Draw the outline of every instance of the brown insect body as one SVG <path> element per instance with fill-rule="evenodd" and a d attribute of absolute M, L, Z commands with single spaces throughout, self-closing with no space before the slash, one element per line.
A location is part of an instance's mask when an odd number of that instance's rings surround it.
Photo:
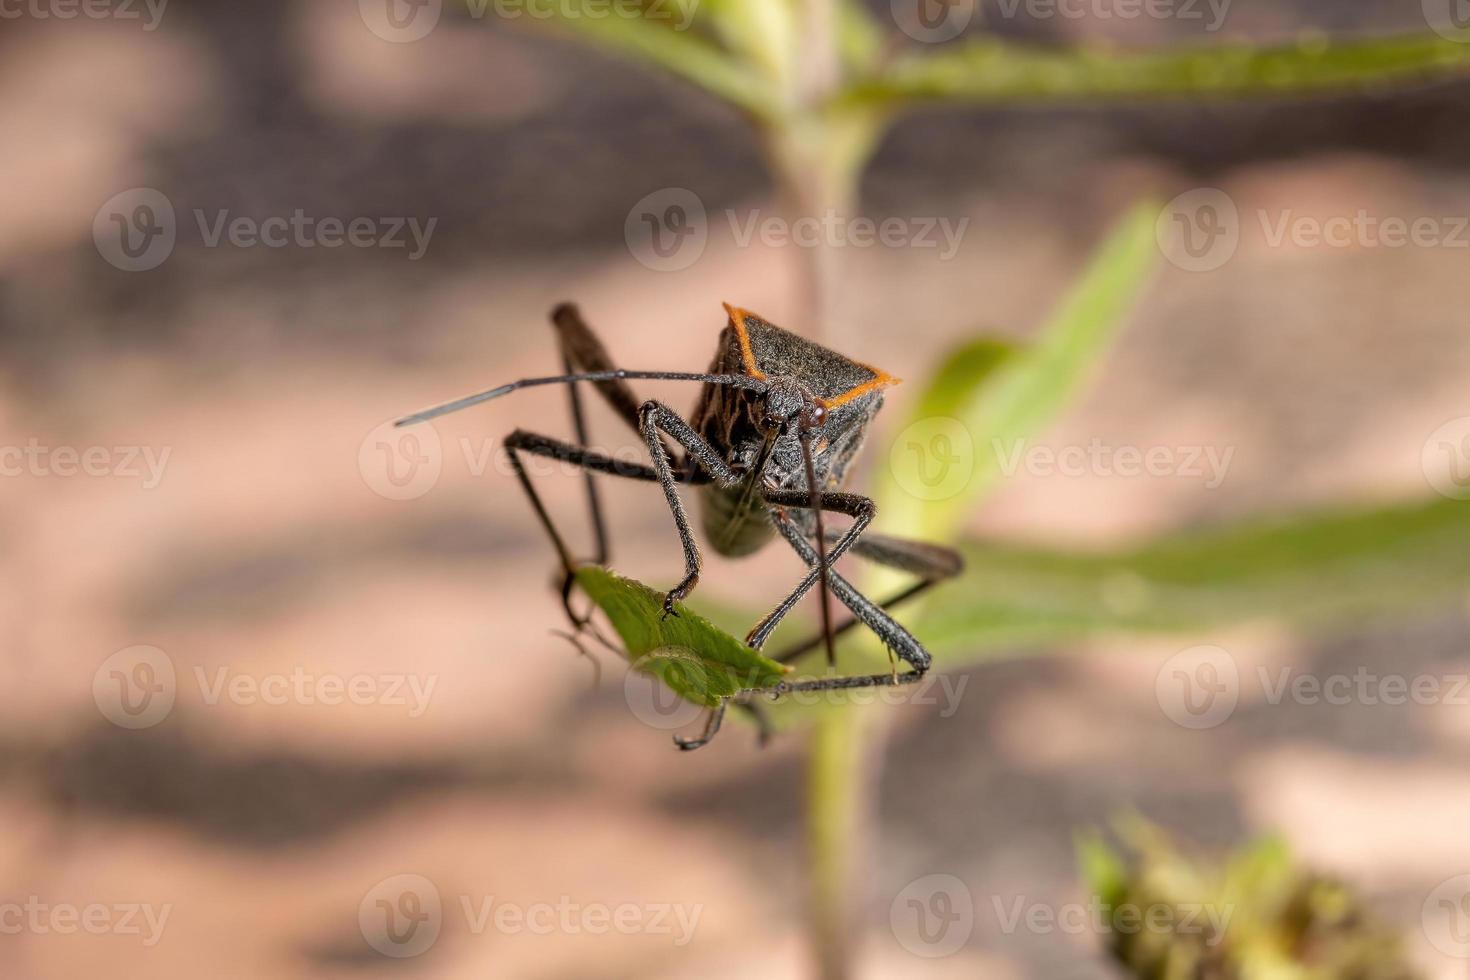
<path fill-rule="evenodd" d="M 778 694 L 906 685 L 920 680 L 933 662 L 930 653 L 888 610 L 959 573 L 964 563 L 957 553 L 941 546 L 866 532 L 876 512 L 871 499 L 843 489 L 868 427 L 882 405 L 883 391 L 897 379 L 782 329 L 732 306 L 709 373 L 619 369 L 573 305 L 564 303 L 552 311 L 565 373 L 514 381 L 406 416 L 398 425 L 419 423 L 535 385 L 568 384 L 575 443 L 518 429 L 503 441 L 517 479 L 562 562 L 562 604 L 577 635 L 589 628 L 590 618 L 578 614 L 570 602 L 579 562 L 556 527 L 532 481 L 523 457 L 560 460 L 584 470 L 597 565 L 609 562 L 609 547 L 593 473 L 659 484 L 673 519 L 684 558 L 684 577 L 663 595 L 663 615 L 672 616 L 698 583 L 702 556 L 680 493 L 681 484 L 700 492 L 706 536 L 717 553 L 744 556 L 778 535 L 801 557 L 809 571 L 747 635 L 746 645 L 759 651 L 792 608 L 814 587 L 822 590 L 822 632 L 771 658 L 785 663 L 818 646 L 826 646 L 829 667 L 834 661 L 834 638 L 859 624 L 867 626 L 909 670 L 791 680 L 763 690 Z M 577 383 L 590 383 L 616 413 L 639 433 L 650 454 L 650 464 L 626 461 L 590 448 Z M 831 565 L 848 553 L 918 577 L 909 587 L 877 602 L 861 594 Z M 630 380 L 681 380 L 704 385 L 696 412 L 688 421 L 661 401 L 639 399 Z M 674 739 L 685 751 L 706 744 L 718 731 L 727 703 L 734 703 L 766 725 L 750 689 L 719 702 L 699 737 Z M 826 534 L 822 513 L 845 515 L 852 522 L 839 533 Z M 828 596 L 838 598 L 852 614 L 845 623 L 833 625 Z M 676 462 L 668 439 L 683 448 Z"/>
<path fill-rule="evenodd" d="M 747 311 L 727 306 L 731 321 L 721 333 L 710 374 L 743 374 L 770 382 L 770 393 L 717 385 L 705 385 L 691 421 L 696 431 L 723 455 L 730 467 L 749 474 L 749 479 L 731 488 L 707 482 L 700 489 L 701 517 L 706 536 L 716 552 L 726 556 L 745 556 L 759 549 L 775 535 L 756 481 L 775 489 L 809 490 L 799 437 L 795 427 L 774 438 L 762 420 L 774 401 L 813 403 L 826 413 L 819 440 L 811 447 L 817 482 L 824 492 L 842 489 L 870 424 L 883 404 L 883 389 L 898 382 L 884 372 L 848 358 L 779 327 Z M 808 527 L 813 519 L 808 511 L 793 515 Z M 695 464 L 686 456 L 684 465 L 692 470 Z"/>

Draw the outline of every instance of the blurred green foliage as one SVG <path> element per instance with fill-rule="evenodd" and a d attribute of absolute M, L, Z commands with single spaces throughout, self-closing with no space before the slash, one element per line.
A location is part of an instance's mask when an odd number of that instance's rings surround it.
<path fill-rule="evenodd" d="M 1105 941 L 1112 955 L 1140 980 L 1416 980 L 1421 975 L 1410 967 L 1396 932 L 1376 920 L 1353 889 L 1329 877 L 1297 868 L 1284 842 L 1268 837 L 1217 863 L 1188 857 L 1160 828 L 1136 819 L 1119 822 L 1122 847 L 1111 846 L 1096 834 L 1079 837 L 1078 851 L 1083 877 L 1097 899 Z"/>

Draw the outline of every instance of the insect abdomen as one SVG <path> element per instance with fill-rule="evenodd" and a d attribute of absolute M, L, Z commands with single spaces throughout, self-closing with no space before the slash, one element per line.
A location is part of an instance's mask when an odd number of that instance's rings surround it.
<path fill-rule="evenodd" d="M 700 493 L 702 522 L 707 540 L 716 552 L 727 557 L 741 557 L 755 552 L 772 538 L 774 531 L 758 494 L 746 495 L 743 487 L 723 488 L 711 484 L 702 487 Z"/>

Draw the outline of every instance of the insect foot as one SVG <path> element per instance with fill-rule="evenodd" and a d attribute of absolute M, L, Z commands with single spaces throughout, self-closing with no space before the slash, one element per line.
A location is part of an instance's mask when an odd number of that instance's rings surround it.
<path fill-rule="evenodd" d="M 663 611 L 662 618 L 677 617 L 678 613 L 675 609 L 675 604 L 684 600 L 693 589 L 698 581 L 698 572 L 690 574 L 682 581 L 667 593 L 663 602 Z"/>

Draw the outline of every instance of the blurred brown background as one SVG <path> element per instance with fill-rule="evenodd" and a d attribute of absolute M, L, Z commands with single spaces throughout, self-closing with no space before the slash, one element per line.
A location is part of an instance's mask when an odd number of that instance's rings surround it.
<path fill-rule="evenodd" d="M 1 601 L 9 682 L 3 686 L 0 971 L 5 977 L 803 977 L 799 737 L 758 750 L 742 725 L 690 756 L 628 709 L 621 666 L 604 656 L 601 678 L 560 639 L 550 553 L 493 448 L 516 425 L 569 435 L 560 392 L 534 391 L 447 419 L 407 447 L 376 430 L 399 413 L 557 365 L 545 312 L 574 298 L 627 367 L 704 367 L 729 299 L 796 328 L 790 250 L 737 244 L 722 214 L 773 208 L 758 149 L 739 119 L 699 94 L 602 56 L 503 24 L 449 16 L 414 44 L 383 41 L 351 0 L 173 1 L 160 15 L 58 18 L 56 3 L 16 5 L 0 27 L 0 443 L 31 453 L 3 478 Z M 1268 627 L 973 667 L 956 712 L 897 707 L 890 763 L 881 775 L 882 849 L 872 857 L 871 976 L 1111 977 L 1095 936 L 1005 930 L 997 907 L 1080 902 L 1070 834 L 1130 806 L 1210 847 L 1279 828 L 1306 858 L 1360 883 L 1434 977 L 1465 976 L 1421 931 L 1420 905 L 1440 880 L 1470 871 L 1470 708 L 1272 704 L 1250 689 L 1227 725 L 1197 733 L 1173 725 L 1154 698 L 1159 665 L 1192 642 L 1226 645 L 1243 665 L 1449 676 L 1470 672 L 1470 610 L 1307 643 Z M 1232 449 L 1227 478 L 1015 475 L 975 523 L 1024 538 L 1085 544 L 1310 503 L 1426 497 L 1421 448 L 1440 425 L 1468 415 L 1467 247 L 1276 247 L 1248 233 L 1233 260 L 1209 276 L 1165 266 L 1095 385 L 1045 442 Z M 1219 186 L 1250 212 L 1470 216 L 1470 82 L 1384 95 L 1256 106 L 926 112 L 893 130 L 862 185 L 864 214 L 970 219 L 955 256 L 914 248 L 847 249 L 834 346 L 919 380 L 948 346 L 980 329 L 1021 337 L 1042 319 L 1113 217 L 1136 198 Z M 211 245 L 194 213 L 260 222 L 299 211 L 316 220 L 435 223 L 424 248 Z M 954 873 L 976 896 L 974 935 L 945 959 L 915 958 L 888 927 L 890 900 L 917 877 Z M 490 899 L 515 906 L 699 907 L 692 942 L 665 933 L 480 927 L 463 910 Z M 1236 2 L 1224 36 L 1422 29 L 1417 4 Z M 711 216 L 705 253 L 679 272 L 649 269 L 625 241 L 625 221 L 640 198 L 673 187 L 692 189 Z M 380 956 L 362 925 L 381 881 L 407 873 L 428 879 L 444 902 L 438 941 L 413 958 Z M 666 587 L 680 571 L 668 515 L 648 486 L 606 486 L 620 570 Z M 1188 25 L 1089 19 L 994 22 L 995 31 L 1047 41 L 1084 33 L 1140 42 L 1192 34 Z M 774 597 L 798 566 L 773 554 L 741 567 L 712 561 L 703 589 L 746 607 Z M 138 187 L 160 194 L 176 214 L 174 246 L 158 264 L 119 252 L 115 214 L 144 234 Z M 547 499 L 580 535 L 578 481 L 544 476 Z M 596 413 L 602 445 L 632 445 L 618 425 Z M 96 930 L 51 915 L 98 906 Z M 678 406 L 693 404 L 689 387 L 646 385 Z"/>

